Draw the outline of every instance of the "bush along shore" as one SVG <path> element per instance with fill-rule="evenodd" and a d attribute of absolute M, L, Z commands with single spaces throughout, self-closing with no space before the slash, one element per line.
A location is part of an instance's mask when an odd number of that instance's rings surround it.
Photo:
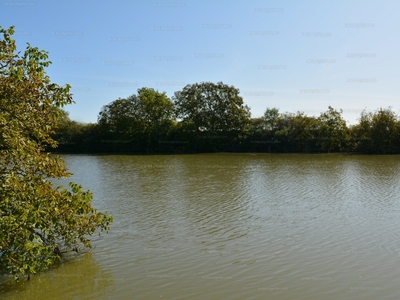
<path fill-rule="evenodd" d="M 318 116 L 309 116 L 301 112 L 293 113 L 282 113 L 276 108 L 267 108 L 263 116 L 259 118 L 251 118 L 249 107 L 244 104 L 237 88 L 221 83 L 202 82 L 185 86 L 182 90 L 175 93 L 171 100 L 165 93 L 149 88 L 140 88 L 137 93 L 125 99 L 120 98 L 104 106 L 99 113 L 97 124 L 84 124 L 71 120 L 66 112 L 62 111 L 62 116 L 53 137 L 58 143 L 58 148 L 50 150 L 60 153 L 143 153 L 149 154 L 225 152 L 303 153 L 337 153 L 396 154 L 400 153 L 400 118 L 391 108 L 380 108 L 372 112 L 362 111 L 357 124 L 348 126 L 342 116 L 343 111 L 330 107 Z"/>

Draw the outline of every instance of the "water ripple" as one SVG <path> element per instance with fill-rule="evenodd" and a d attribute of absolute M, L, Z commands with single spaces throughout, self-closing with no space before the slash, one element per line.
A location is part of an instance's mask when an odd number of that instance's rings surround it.
<path fill-rule="evenodd" d="M 115 219 L 111 233 L 94 240 L 95 248 L 91 253 L 98 265 L 112 275 L 112 280 L 103 280 L 111 287 L 100 290 L 95 287 L 88 298 L 143 299 L 163 298 L 174 299 L 394 299 L 400 296 L 396 280 L 400 274 L 399 258 L 400 254 L 400 201 L 400 156 L 285 155 L 208 154 L 204 155 L 160 156 L 65 156 L 70 168 L 75 174 L 72 179 L 81 183 L 95 193 L 94 203 L 99 209 L 111 211 Z M 72 280 L 67 285 L 82 286 Z"/>

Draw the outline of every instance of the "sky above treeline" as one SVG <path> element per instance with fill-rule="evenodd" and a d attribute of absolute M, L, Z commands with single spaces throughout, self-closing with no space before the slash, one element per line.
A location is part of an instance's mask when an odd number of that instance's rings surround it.
<path fill-rule="evenodd" d="M 267 107 L 277 107 L 282 112 L 301 112 L 317 116 L 330 106 L 343 110 L 343 117 L 351 124 L 356 123 L 362 110 L 373 111 L 381 107 L 391 107 L 398 115 L 400 107 L 400 35 L 397 31 L 400 27 L 400 1 L 357 0 L 313 1 L 243 1 L 136 1 L 132 0 L 34 1 L 2 2 L 0 12 L 0 25 L 4 28 L 15 25 L 15 37 L 19 51 L 25 49 L 27 43 L 49 52 L 49 58 L 53 63 L 47 71 L 52 81 L 61 85 L 70 83 L 76 104 L 66 107 L 72 120 L 96 123 L 98 114 L 103 106 L 117 99 L 130 96 L 142 87 L 153 88 L 171 97 L 186 85 L 206 81 L 223 83 L 237 87 L 245 102 L 251 109 L 252 117 L 261 117 Z"/>

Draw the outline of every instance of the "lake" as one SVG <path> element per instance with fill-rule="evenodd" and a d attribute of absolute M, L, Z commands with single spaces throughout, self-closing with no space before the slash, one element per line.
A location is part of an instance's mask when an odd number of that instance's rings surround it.
<path fill-rule="evenodd" d="M 82 254 L 69 256 L 61 263 L 50 270 L 14 284 L 10 278 L 2 278 L 0 282 L 0 299 L 7 299 L 213 299 L 400 299 L 398 283 L 400 270 L 400 156 L 312 155 L 244 154 L 200 154 L 196 155 L 137 156 L 133 155 L 62 155 L 74 176 L 61 183 L 77 182 L 94 193 L 93 205 L 114 215 L 111 233 L 93 237 L 93 249 Z"/>

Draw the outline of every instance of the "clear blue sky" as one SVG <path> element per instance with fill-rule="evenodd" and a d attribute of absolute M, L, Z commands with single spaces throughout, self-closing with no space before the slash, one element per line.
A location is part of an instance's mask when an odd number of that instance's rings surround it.
<path fill-rule="evenodd" d="M 371 110 L 391 106 L 397 114 L 400 108 L 400 33 L 400 0 L 377 1 L 334 0 L 330 1 L 180 1 L 107 1 L 103 0 L 93 1 L 9 1 L 0 4 L 0 25 L 4 28 L 15 25 L 17 45 L 22 51 L 27 43 L 49 52 L 53 64 L 47 69 L 52 81 L 61 85 L 71 84 L 76 104 L 66 107 L 72 119 L 83 122 L 95 122 L 103 105 L 136 93 L 138 88 L 149 87 L 166 92 L 169 97 L 186 85 L 202 81 L 223 82 L 239 89 L 244 101 L 251 109 L 252 117 L 260 117 L 267 107 L 277 107 L 282 112 L 304 111 L 307 115 L 318 115 L 330 106 L 344 111 L 343 115 L 349 123 L 356 123 L 362 109 Z"/>

